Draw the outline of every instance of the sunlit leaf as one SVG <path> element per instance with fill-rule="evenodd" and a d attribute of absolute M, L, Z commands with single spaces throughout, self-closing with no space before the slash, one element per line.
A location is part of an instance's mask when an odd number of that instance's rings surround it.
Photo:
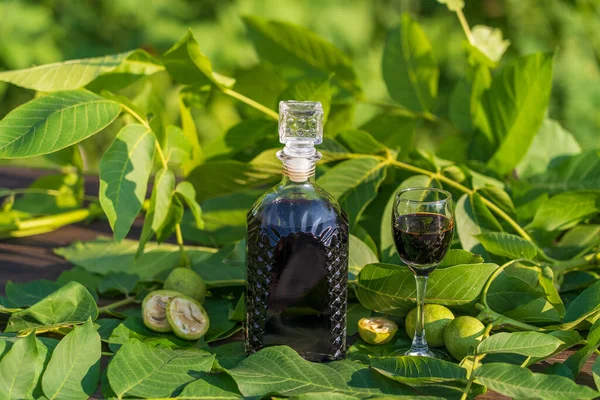
<path fill-rule="evenodd" d="M 44 394 L 48 399 L 83 400 L 89 398 L 96 390 L 100 376 L 101 339 L 90 320 L 81 327 L 76 327 L 56 347 L 42 378 L 42 385 Z"/>
<path fill-rule="evenodd" d="M 98 314 L 98 309 L 95 300 L 86 288 L 77 282 L 71 282 L 51 294 L 29 308 L 11 315 L 7 325 L 6 332 L 17 332 L 24 329 L 31 328 L 42 328 L 45 326 L 62 323 L 85 322 L 90 318 L 93 320 L 97 318 Z"/>
<path fill-rule="evenodd" d="M 291 348 L 282 346 L 263 349 L 247 358 L 229 372 L 236 382 L 241 393 L 245 396 L 260 396 L 265 393 L 292 395 L 322 391 L 333 392 L 357 396 L 367 396 L 377 394 L 411 394 L 410 390 L 399 383 L 384 378 L 368 368 L 352 361 L 338 361 L 325 364 L 311 363 L 303 359 Z"/>
<path fill-rule="evenodd" d="M 84 90 L 58 92 L 34 99 L 14 109 L 0 121 L 0 158 L 22 158 L 46 154 L 62 149 L 79 142 L 96 133 L 110 124 L 119 114 L 121 109 L 118 103 Z"/>
<path fill-rule="evenodd" d="M 388 36 L 382 61 L 382 73 L 390 96 L 401 105 L 411 110 L 426 112 L 431 109 L 437 96 L 439 70 L 433 57 L 431 45 L 427 37 L 417 21 L 413 20 L 408 14 L 404 14 L 401 19 L 400 27 L 392 32 Z"/>
<path fill-rule="evenodd" d="M 151 130 L 139 124 L 132 124 L 124 127 L 119 133 L 103 157 L 100 164 L 100 202 L 108 218 L 114 233 L 115 240 L 119 241 L 125 238 L 129 231 L 133 222 L 141 210 L 146 193 L 149 176 L 151 171 L 156 139 Z"/>
<path fill-rule="evenodd" d="M 214 355 L 200 349 L 172 349 L 156 346 L 156 347 L 145 344 L 134 338 L 125 343 L 112 359 L 108 367 L 108 379 L 112 388 L 119 397 L 126 395 L 136 397 L 170 397 L 175 390 L 194 380 L 194 372 L 208 372 L 214 361 Z"/>
<path fill-rule="evenodd" d="M 379 312 L 402 316 L 406 315 L 416 305 L 416 289 L 414 276 L 406 266 L 386 264 L 371 264 L 364 267 L 359 275 L 358 284 L 355 290 L 358 298 L 365 307 Z M 472 304 L 479 298 L 481 291 L 489 276 L 499 267 L 495 264 L 482 263 L 478 264 L 467 264 L 437 269 L 429 276 L 425 302 L 453 307 L 463 308 Z"/>
<path fill-rule="evenodd" d="M 244 22 L 249 30 L 250 37 L 260 57 L 268 61 L 281 69 L 287 68 L 305 70 L 311 75 L 325 78 L 334 73 L 332 82 L 353 94 L 360 96 L 362 92 L 361 86 L 351 61 L 347 56 L 333 45 L 312 32 L 302 27 L 285 22 L 271 21 L 253 16 L 244 18 Z"/>
<path fill-rule="evenodd" d="M 42 65 L 20 70 L 0 72 L 0 81 L 9 82 L 18 86 L 42 92 L 51 92 L 78 89 L 87 85 L 102 74 L 113 73 L 121 74 L 126 73 L 137 76 L 144 75 L 149 75 L 164 69 L 160 63 L 142 49 L 133 51 L 100 57 L 71 60 L 55 63 Z"/>
<path fill-rule="evenodd" d="M 554 375 L 548 375 L 537 373 L 533 373 L 527 369 L 514 365 L 499 363 L 485 364 L 475 370 L 475 375 L 478 382 L 487 386 L 488 388 L 501 394 L 516 398 L 532 398 L 555 399 L 575 398 L 582 399 L 595 398 L 599 393 L 586 386 L 578 385 L 570 379 Z"/>

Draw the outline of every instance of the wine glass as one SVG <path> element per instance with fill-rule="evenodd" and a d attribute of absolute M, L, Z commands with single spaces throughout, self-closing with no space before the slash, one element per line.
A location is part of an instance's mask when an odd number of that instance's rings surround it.
<path fill-rule="evenodd" d="M 407 188 L 396 193 L 394 203 L 392 219 L 392 228 L 395 245 L 400 258 L 408 267 L 414 275 L 416 280 L 417 300 L 417 314 L 415 335 L 410 350 L 405 355 L 436 357 L 429 349 L 425 338 L 424 323 L 424 304 L 426 287 L 428 276 L 437 267 L 444 257 L 452 240 L 454 227 L 451 194 L 444 190 L 433 188 Z"/>

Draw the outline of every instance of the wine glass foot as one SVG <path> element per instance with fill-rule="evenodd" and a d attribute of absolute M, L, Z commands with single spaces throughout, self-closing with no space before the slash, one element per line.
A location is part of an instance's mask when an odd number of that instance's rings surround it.
<path fill-rule="evenodd" d="M 404 353 L 407 356 L 415 356 L 426 357 L 437 358 L 436 354 L 434 352 L 427 348 L 412 348 L 410 349 Z"/>

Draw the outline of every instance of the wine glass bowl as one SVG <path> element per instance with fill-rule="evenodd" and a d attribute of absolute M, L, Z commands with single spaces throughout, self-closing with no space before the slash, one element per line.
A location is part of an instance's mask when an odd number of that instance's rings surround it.
<path fill-rule="evenodd" d="M 423 327 L 423 309 L 427 279 L 430 273 L 437 267 L 444 257 L 452 240 L 454 227 L 451 194 L 444 190 L 433 188 L 409 188 L 398 191 L 395 196 L 392 219 L 392 230 L 396 248 L 402 262 L 408 266 L 415 276 L 417 289 L 417 304 L 418 308 L 416 330 L 411 349 L 405 354 L 423 356 L 434 356 L 428 348 Z"/>

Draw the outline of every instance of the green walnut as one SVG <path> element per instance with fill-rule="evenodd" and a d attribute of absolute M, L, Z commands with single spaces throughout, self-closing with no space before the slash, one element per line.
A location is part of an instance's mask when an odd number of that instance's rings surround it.
<path fill-rule="evenodd" d="M 468 316 L 461 316 L 451 321 L 447 326 L 444 332 L 444 340 L 446 347 L 452 356 L 458 360 L 461 360 L 468 355 L 470 351 L 476 347 L 483 337 L 485 326 L 476 318 Z"/>
<path fill-rule="evenodd" d="M 424 321 L 425 337 L 429 347 L 440 347 L 444 346 L 444 331 L 446 327 L 455 317 L 451 310 L 443 306 L 434 304 L 426 304 L 424 307 Z M 417 307 L 415 307 L 407 314 L 405 321 L 405 329 L 408 336 L 413 339 L 415 334 L 415 330 L 417 313 Z"/>
<path fill-rule="evenodd" d="M 174 290 L 194 299 L 201 303 L 204 303 L 206 292 L 206 285 L 202 277 L 190 268 L 183 267 L 179 267 L 172 270 L 165 281 L 163 288 L 169 290 Z"/>
<path fill-rule="evenodd" d="M 205 335 L 208 330 L 210 325 L 210 321 L 207 313 L 200 303 L 194 299 L 188 296 L 178 295 L 170 300 L 166 308 L 166 314 L 168 322 L 173 332 L 180 338 L 188 340 L 196 340 Z"/>
<path fill-rule="evenodd" d="M 166 309 L 168 302 L 174 297 L 180 295 L 180 293 L 172 290 L 158 290 L 149 293 L 145 298 L 142 305 L 142 313 L 144 324 L 150 329 L 156 332 L 169 332 L 172 330 L 167 320 Z"/>
<path fill-rule="evenodd" d="M 385 318 L 379 317 L 375 317 L 371 318 L 363 318 L 358 321 L 358 331 L 361 338 L 367 343 L 376 345 L 390 342 L 396 334 L 398 327 L 395 322 Z"/>

